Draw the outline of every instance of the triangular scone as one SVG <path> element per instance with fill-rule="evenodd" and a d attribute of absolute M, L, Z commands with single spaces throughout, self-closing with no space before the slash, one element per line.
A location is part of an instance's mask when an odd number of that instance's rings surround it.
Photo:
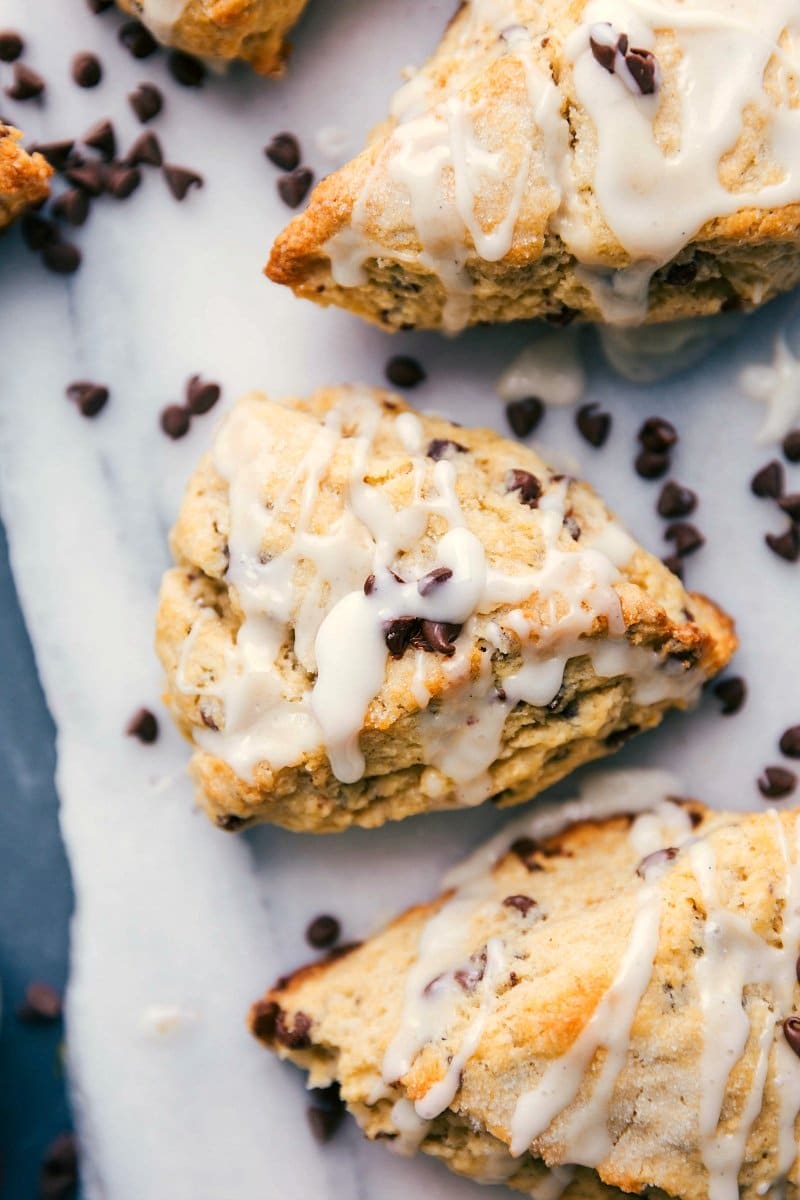
<path fill-rule="evenodd" d="M 0 122 L 0 229 L 4 228 L 31 206 L 47 198 L 52 168 L 40 153 L 28 154 L 19 143 L 22 134 L 16 129 Z"/>
<path fill-rule="evenodd" d="M 704 682 L 727 662 L 736 644 L 730 620 L 705 598 L 689 594 L 661 562 L 635 545 L 588 486 L 551 470 L 534 451 L 486 430 L 464 429 L 438 417 L 417 415 L 389 393 L 337 387 L 279 404 L 255 393 L 238 402 L 191 480 L 171 541 L 178 565 L 164 578 L 158 620 L 158 650 L 167 674 L 167 703 L 195 748 L 192 770 L 209 814 L 225 829 L 264 819 L 300 830 L 333 831 L 491 799 L 500 804 L 522 802 L 587 760 L 607 754 L 635 732 L 656 725 L 669 707 L 690 705 Z"/>
<path fill-rule="evenodd" d="M 160 41 L 201 58 L 223 60 L 240 59 L 248 63 L 259 73 L 276 76 L 283 73 L 288 52 L 287 35 L 300 16 L 307 0 L 118 0 L 120 7 L 140 18 Z"/>
<path fill-rule="evenodd" d="M 419 1148 L 466 1175 L 541 1196 L 570 1198 L 657 1191 L 688 1200 L 750 1200 L 767 1195 L 796 1195 L 798 1180 L 796 1122 L 800 1104 L 800 1000 L 796 969 L 800 950 L 799 811 L 750 815 L 711 812 L 700 804 L 663 799 L 669 784 L 659 772 L 612 772 L 603 782 L 600 808 L 589 799 L 516 822 L 436 901 L 412 909 L 365 943 L 283 978 L 251 1011 L 251 1029 L 268 1046 L 308 1070 L 313 1088 L 339 1082 L 343 1099 L 366 1133 L 408 1154 Z M 597 812 L 627 811 L 633 799 L 638 815 L 596 816 Z"/>
<path fill-rule="evenodd" d="M 797 0 L 756 4 L 749 0 L 515 0 L 466 0 L 433 57 L 394 98 L 391 120 L 379 128 L 365 152 L 317 186 L 306 212 L 296 216 L 274 245 L 266 273 L 308 299 L 349 309 L 388 328 L 436 328 L 537 317 L 560 323 L 579 317 L 623 323 L 658 321 L 755 306 L 800 281 L 800 51 Z"/>

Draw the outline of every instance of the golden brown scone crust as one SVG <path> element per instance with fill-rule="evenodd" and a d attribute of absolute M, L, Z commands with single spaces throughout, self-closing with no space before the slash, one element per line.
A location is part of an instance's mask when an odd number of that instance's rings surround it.
<path fill-rule="evenodd" d="M 31 206 L 45 199 L 49 192 L 49 181 L 53 172 L 51 167 L 40 153 L 28 154 L 19 143 L 22 134 L 13 127 L 0 123 L 0 229 L 4 228 Z"/>
<path fill-rule="evenodd" d="M 156 35 L 170 45 L 201 58 L 226 60 L 241 59 L 262 74 L 276 76 L 283 74 L 290 47 L 286 38 L 305 6 L 306 0 L 189 0 L 177 21 L 167 34 L 157 27 L 151 27 Z M 147 3 L 140 0 L 118 0 L 119 6 L 148 24 Z"/>
<path fill-rule="evenodd" d="M 430 109 L 447 97 L 458 96 L 480 113 L 476 126 L 481 144 L 508 150 L 508 177 L 501 188 L 485 187 L 476 194 L 475 211 L 486 230 L 503 220 L 515 174 L 532 147 L 526 188 L 509 252 L 496 263 L 479 257 L 468 232 L 466 268 L 472 287 L 468 324 L 542 317 L 559 325 L 574 319 L 605 320 L 581 273 L 579 263 L 554 227 L 559 200 L 549 183 L 543 136 L 533 124 L 524 68 L 516 54 L 498 55 L 498 30 L 483 20 L 479 7 L 465 2 L 450 25 L 439 48 L 418 74 L 430 87 Z M 447 289 L 422 258 L 422 247 L 404 189 L 392 181 L 387 165 L 395 155 L 392 121 L 386 121 L 359 156 L 317 185 L 306 211 L 295 217 L 274 243 L 265 272 L 273 281 L 290 286 L 297 295 L 324 305 L 336 304 L 390 330 L 441 327 Z M 655 273 L 650 285 L 647 321 L 658 322 L 756 307 L 800 282 L 800 204 L 773 209 L 747 209 L 708 221 L 678 254 Z M 587 250 L 580 260 L 611 271 L 629 266 L 631 259 L 607 225 L 593 190 L 597 140 L 593 122 L 577 100 L 563 43 L 578 24 L 587 0 L 510 0 L 503 8 L 510 26 L 524 24 L 534 35 L 533 61 L 556 82 L 569 136 L 563 152 L 579 202 Z M 741 191 L 774 177 L 769 141 L 755 112 L 740 140 L 721 163 L 720 179 L 731 191 Z M 366 199 L 365 235 L 372 250 L 364 263 L 362 283 L 345 287 L 334 280 L 325 243 L 350 227 L 356 202 Z M 669 74 L 675 58 L 669 31 L 660 31 L 655 51 L 665 73 L 658 136 L 665 147 L 675 135 L 675 97 L 679 82 Z M 779 89 L 777 55 L 764 81 L 770 96 Z"/>
<path fill-rule="evenodd" d="M 500 859 L 490 875 L 491 885 L 470 928 L 469 941 L 476 955 L 492 936 L 503 940 L 507 968 L 493 991 L 497 998 L 451 1106 L 430 1124 L 421 1148 L 459 1173 L 481 1179 L 491 1173 L 524 1193 L 543 1181 L 547 1168 L 563 1164 L 566 1121 L 587 1101 L 603 1051 L 596 1053 L 575 1102 L 516 1160 L 509 1155 L 510 1123 L 516 1102 L 575 1041 L 612 983 L 627 945 L 643 883 L 629 836 L 630 817 L 575 824 L 524 858 L 513 852 Z M 686 848 L 669 864 L 659 882 L 661 901 L 659 935 L 652 974 L 636 1010 L 627 1053 L 607 1111 L 613 1148 L 595 1171 L 580 1168 L 563 1193 L 570 1200 L 656 1191 L 689 1200 L 707 1200 L 709 1182 L 698 1138 L 703 1023 L 695 967 L 706 948 L 706 907 Z M 308 1071 L 310 1087 L 339 1082 L 343 1099 L 369 1138 L 397 1138 L 391 1111 L 396 1099 L 416 1099 L 441 1077 L 479 1003 L 475 990 L 467 992 L 442 1041 L 423 1045 L 407 1074 L 381 1092 L 381 1061 L 400 1023 L 407 972 L 415 961 L 421 930 L 449 896 L 447 892 L 436 901 L 412 909 L 363 944 L 338 957 L 314 963 L 279 981 L 250 1012 L 250 1029 L 272 1050 Z M 717 904 L 742 918 L 767 944 L 781 945 L 787 845 L 795 862 L 797 813 L 723 814 L 686 801 L 699 838 L 708 839 L 716 864 Z M 739 1182 L 739 1196 L 753 1200 L 775 1181 L 778 1082 L 775 1066 L 776 1042 L 783 1039 L 782 1022 L 800 1002 L 793 961 L 786 961 L 794 996 L 790 1012 L 778 1014 L 763 1103 L 751 1129 Z M 743 1000 L 752 1031 L 741 1059 L 731 1067 L 720 1129 L 735 1130 L 757 1059 L 756 1034 L 774 999 L 767 984 L 747 986 Z M 538 905 L 527 916 L 501 902 L 506 896 L 529 895 Z M 789 1172 L 788 1195 L 797 1194 L 798 1161 Z"/>
<path fill-rule="evenodd" d="M 458 807 L 458 787 L 426 757 L 421 730 L 427 713 L 413 696 L 414 656 L 388 660 L 383 685 L 368 708 L 360 739 L 367 766 L 359 782 L 343 783 L 334 776 L 323 749 L 305 755 L 299 763 L 277 769 L 261 760 L 247 781 L 208 748 L 208 729 L 224 729 L 225 710 L 214 689 L 243 619 L 235 588 L 227 584 L 229 523 L 228 486 L 208 455 L 192 477 L 171 541 L 177 566 L 164 576 L 157 622 L 157 649 L 167 676 L 166 700 L 180 728 L 195 746 L 190 769 L 198 785 L 200 803 L 220 826 L 231 829 L 263 819 L 300 831 L 335 832 L 354 824 L 372 827 L 421 812 Z M 585 656 L 569 660 L 561 691 L 549 709 L 519 703 L 506 718 L 499 755 L 489 768 L 492 799 L 502 807 L 524 801 L 586 762 L 611 752 L 633 733 L 656 726 L 669 708 L 684 705 L 676 698 L 640 703 L 628 675 L 599 680 Z M 424 443 L 435 438 L 460 442 L 456 488 L 467 522 L 498 569 L 514 575 L 535 566 L 543 552 L 539 511 L 524 506 L 502 483 L 509 469 L 523 469 L 546 481 L 552 474 L 536 452 L 487 430 L 458 428 L 440 417 L 420 416 Z M 736 644 L 731 620 L 704 597 L 687 594 L 680 582 L 655 556 L 637 548 L 614 588 L 621 604 L 628 644 L 654 651 L 653 674 L 666 667 L 711 677 L 730 659 Z M 242 400 L 263 424 L 263 435 L 280 448 L 281 478 L 263 480 L 265 504 L 281 492 L 318 432 L 320 419 L 341 401 L 362 389 L 322 389 L 307 400 L 272 402 L 256 394 Z M 397 396 L 373 392 L 383 414 L 369 462 L 369 477 L 398 510 L 412 501 L 412 459 L 395 431 L 395 417 L 407 408 Z M 591 488 L 575 480 L 568 482 L 567 507 L 584 532 L 577 543 L 566 529 L 559 536 L 559 548 L 572 553 L 609 526 L 611 515 Z M 311 529 L 327 530 L 344 508 L 352 442 L 344 438 L 317 495 Z M 290 647 L 281 663 L 285 694 L 306 693 L 314 682 L 314 663 L 302 662 Z M 519 668 L 521 647 L 517 641 L 491 657 L 496 686 Z M 286 547 L 296 510 L 294 500 L 261 551 L 265 560 Z M 426 684 L 433 709 L 455 691 L 432 656 Z M 470 676 L 479 677 L 486 646 L 479 636 L 470 648 Z M 606 619 L 596 619 L 591 637 L 605 638 Z M 533 598 L 521 607 L 534 615 L 545 602 Z M 433 523 L 424 538 L 441 535 Z M 423 573 L 411 561 L 412 577 Z"/>

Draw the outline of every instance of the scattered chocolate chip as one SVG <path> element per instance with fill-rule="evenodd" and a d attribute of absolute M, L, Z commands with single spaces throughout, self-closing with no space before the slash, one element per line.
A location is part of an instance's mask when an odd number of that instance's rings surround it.
<path fill-rule="evenodd" d="M 414 388 L 426 379 L 426 373 L 420 364 L 413 357 L 398 355 L 389 359 L 385 368 L 385 376 L 394 386 L 406 389 Z"/>
<path fill-rule="evenodd" d="M 746 683 L 742 677 L 729 677 L 718 682 L 714 687 L 714 693 L 720 701 L 722 715 L 732 715 L 739 711 L 745 703 L 747 692 Z"/>
<path fill-rule="evenodd" d="M 39 1200 L 67 1200 L 74 1195 L 78 1184 L 78 1156 L 76 1139 L 72 1133 L 63 1133 L 54 1139 L 46 1149 L 42 1159 L 39 1177 Z"/>
<path fill-rule="evenodd" d="M 65 139 L 48 143 L 38 143 L 30 146 L 30 153 L 38 152 L 59 172 L 65 170 L 69 165 L 73 155 L 74 141 L 70 139 Z"/>
<path fill-rule="evenodd" d="M 47 269 L 56 274 L 67 275 L 72 274 L 78 270 L 82 258 L 80 250 L 73 243 L 63 242 L 54 242 L 46 245 L 42 251 L 42 260 Z"/>
<path fill-rule="evenodd" d="M 769 534 L 765 536 L 766 544 L 775 554 L 786 561 L 794 563 L 800 558 L 800 531 L 796 525 L 792 524 L 781 535 Z"/>
<path fill-rule="evenodd" d="M 118 37 L 120 42 L 135 59 L 143 59 L 155 53 L 158 47 L 156 41 L 145 26 L 137 20 L 131 20 L 122 24 L 118 31 Z"/>
<path fill-rule="evenodd" d="M 188 433 L 190 426 L 190 414 L 187 409 L 182 406 L 174 404 L 165 407 L 162 411 L 160 417 L 160 424 L 163 431 L 173 440 L 178 440 Z"/>
<path fill-rule="evenodd" d="M 34 981 L 27 986 L 22 1003 L 18 1006 L 16 1014 L 20 1021 L 31 1024 L 48 1024 L 58 1021 L 62 1015 L 62 1002 L 60 993 L 50 985 L 42 982 Z"/>
<path fill-rule="evenodd" d="M 306 941 L 315 949 L 328 949 L 338 940 L 341 931 L 340 922 L 333 916 L 326 914 L 322 914 L 313 919 L 309 924 L 305 932 Z"/>
<path fill-rule="evenodd" d="M 14 66 L 13 84 L 5 89 L 6 95 L 13 100 L 22 101 L 38 98 L 45 90 L 45 81 L 38 73 L 24 63 L 16 62 Z"/>
<path fill-rule="evenodd" d="M 432 570 L 418 581 L 418 590 L 421 596 L 425 597 L 433 591 L 440 585 L 446 582 L 451 578 L 453 573 L 451 569 L 443 567 L 439 567 Z M 374 576 L 370 576 L 374 580 Z"/>
<path fill-rule="evenodd" d="M 168 69 L 174 80 L 182 86 L 193 88 L 202 87 L 206 77 L 206 69 L 201 61 L 191 55 L 179 50 L 171 50 L 168 56 L 167 63 Z"/>
<path fill-rule="evenodd" d="M 163 165 L 163 154 L 159 140 L 152 131 L 144 131 L 136 138 L 124 160 L 125 164 L 132 166 L 144 165 L 158 167 Z"/>
<path fill-rule="evenodd" d="M 273 1001 L 261 1000 L 252 1005 L 250 1012 L 250 1022 L 254 1035 L 259 1039 L 265 1041 L 271 1041 L 275 1035 L 277 1019 L 280 1009 L 277 1003 Z"/>
<path fill-rule="evenodd" d="M 674 522 L 667 527 L 664 536 L 666 540 L 674 542 L 676 554 L 682 558 L 695 552 L 704 545 L 705 539 L 698 529 L 693 525 L 687 522 Z"/>
<path fill-rule="evenodd" d="M 421 634 L 420 638 L 421 648 L 437 653 L 441 653 L 449 657 L 456 651 L 453 644 L 461 632 L 462 625 L 438 621 L 424 620 L 421 623 Z"/>
<path fill-rule="evenodd" d="M 786 1019 L 783 1024 L 784 1035 L 790 1047 L 796 1055 L 800 1056 L 800 1017 L 793 1015 Z"/>
<path fill-rule="evenodd" d="M 163 170 L 166 181 L 170 191 L 176 200 L 182 201 L 192 187 L 202 187 L 204 182 L 203 177 L 198 173 L 186 168 L 170 164 L 165 164 Z"/>
<path fill-rule="evenodd" d="M 295 136 L 287 132 L 283 132 L 274 136 L 264 149 L 265 155 L 275 166 L 284 171 L 291 171 L 300 165 L 301 153 L 299 143 Z"/>
<path fill-rule="evenodd" d="M 781 799 L 793 793 L 796 787 L 797 777 L 793 771 L 780 766 L 769 766 L 764 769 L 763 775 L 758 779 L 758 788 L 764 797 L 770 799 Z"/>
<path fill-rule="evenodd" d="M 60 233 L 53 221 L 34 213 L 24 214 L 21 224 L 21 230 L 23 238 L 29 248 L 35 251 L 41 250 L 47 245 L 60 239 Z"/>
<path fill-rule="evenodd" d="M 800 462 L 800 429 L 796 429 L 787 434 L 782 444 L 783 452 L 788 461 L 795 463 Z"/>
<path fill-rule="evenodd" d="M 92 13 L 98 15 L 110 9 L 114 5 L 114 0 L 87 0 L 87 6 Z"/>
<path fill-rule="evenodd" d="M 675 847 L 665 847 L 657 850 L 644 857 L 637 866 L 636 873 L 639 877 L 644 879 L 649 869 L 653 867 L 673 860 L 678 856 L 679 850 Z"/>
<path fill-rule="evenodd" d="M 310 1031 L 312 1023 L 310 1017 L 301 1011 L 296 1012 L 290 1025 L 283 1010 L 279 1010 L 275 1020 L 275 1039 L 288 1048 L 296 1050 L 308 1048 L 311 1044 Z"/>
<path fill-rule="evenodd" d="M 72 188 L 61 193 L 53 202 L 51 210 L 54 216 L 62 218 L 75 227 L 83 226 L 89 214 L 90 202 L 88 193 L 78 188 Z"/>
<path fill-rule="evenodd" d="M 116 153 L 116 136 L 111 122 L 107 119 L 102 119 L 94 124 L 81 139 L 84 144 L 98 151 L 106 161 L 112 160 Z"/>
<path fill-rule="evenodd" d="M 370 574 L 366 579 L 363 586 L 364 594 L 368 596 L 374 592 L 376 580 L 374 574 Z"/>
<path fill-rule="evenodd" d="M 22 53 L 24 48 L 24 44 L 22 39 L 19 34 L 11 30 L 0 31 L 0 61 L 8 63 L 16 61 Z"/>
<path fill-rule="evenodd" d="M 340 1095 L 338 1084 L 334 1084 L 324 1089 L 316 1089 L 314 1093 L 314 1102 L 307 1108 L 307 1117 L 312 1134 L 317 1141 L 324 1144 L 332 1138 L 339 1127 L 345 1112 L 345 1107 Z"/>
<path fill-rule="evenodd" d="M 515 909 L 524 916 L 533 908 L 538 907 L 537 902 L 529 896 L 522 894 L 508 895 L 502 902 L 502 906 Z"/>
<path fill-rule="evenodd" d="M 795 759 L 800 758 L 800 725 L 796 725 L 787 729 L 780 738 L 779 746 L 782 753 L 788 757 Z"/>
<path fill-rule="evenodd" d="M 671 449 L 678 442 L 678 435 L 673 425 L 661 417 L 652 417 L 645 421 L 637 435 L 638 440 L 645 449 L 659 453 L 663 453 Z"/>
<path fill-rule="evenodd" d="M 71 384 L 66 388 L 66 397 L 76 405 L 83 416 L 90 418 L 97 416 L 107 403 L 109 398 L 109 388 L 89 381 L 79 381 Z"/>
<path fill-rule="evenodd" d="M 428 445 L 426 452 L 426 456 L 436 461 L 450 457 L 452 453 L 467 453 L 467 447 L 452 440 L 446 439 L 432 439 Z"/>
<path fill-rule="evenodd" d="M 88 192 L 90 196 L 97 197 L 104 192 L 106 184 L 105 172 L 101 162 L 91 161 L 77 165 L 66 170 L 65 175 L 70 182 Z"/>
<path fill-rule="evenodd" d="M 615 61 L 618 43 L 618 39 L 614 33 L 612 26 L 604 22 L 593 25 L 590 32 L 590 48 L 594 58 L 605 70 L 612 74 L 614 73 Z"/>
<path fill-rule="evenodd" d="M 657 62 L 651 51 L 639 48 L 631 48 L 624 54 L 625 62 L 632 77 L 642 95 L 650 95 L 655 92 L 657 80 Z"/>
<path fill-rule="evenodd" d="M 506 405 L 506 416 L 513 433 L 518 437 L 523 438 L 529 436 L 539 424 L 544 414 L 544 404 L 538 397 L 532 396 L 513 401 Z"/>
<path fill-rule="evenodd" d="M 140 186 L 142 179 L 141 173 L 137 167 L 127 165 L 123 163 L 113 163 L 106 172 L 106 190 L 115 199 L 126 199 Z"/>
<path fill-rule="evenodd" d="M 300 166 L 278 179 L 277 184 L 278 193 L 285 204 L 291 208 L 297 208 L 307 196 L 313 182 L 313 173 L 309 168 Z"/>
<path fill-rule="evenodd" d="M 612 419 L 610 414 L 599 410 L 599 405 L 595 403 L 590 403 L 580 407 L 577 411 L 575 420 L 578 431 L 589 444 L 596 448 L 602 447 L 610 434 Z"/>
<path fill-rule="evenodd" d="M 669 285 L 681 287 L 688 286 L 696 279 L 698 271 L 698 266 L 695 260 L 690 259 L 686 261 L 673 263 L 668 269 L 666 273 L 666 281 Z"/>
<path fill-rule="evenodd" d="M 79 87 L 87 89 L 97 86 L 102 78 L 102 66 L 99 59 L 93 54 L 88 52 L 82 52 L 75 56 L 72 63 L 72 78 Z"/>
<path fill-rule="evenodd" d="M 125 730 L 126 735 L 134 737 L 144 744 L 153 744 L 158 738 L 158 722 L 156 717 L 148 708 L 141 707 L 130 719 Z"/>
<path fill-rule="evenodd" d="M 203 415 L 210 411 L 219 400 L 221 393 L 219 384 L 212 382 L 204 382 L 200 375 L 193 375 L 189 380 L 186 387 L 186 395 L 187 407 L 192 414 L 198 416 Z"/>
<path fill-rule="evenodd" d="M 791 518 L 795 522 L 800 522 L 800 493 L 793 493 L 778 499 L 778 507 Z"/>
<path fill-rule="evenodd" d="M 657 504 L 657 510 L 660 516 L 667 518 L 675 518 L 689 516 L 697 506 L 697 496 L 692 490 L 673 481 L 668 481 L 662 488 Z"/>
<path fill-rule="evenodd" d="M 237 832 L 244 828 L 247 823 L 245 819 L 234 814 L 224 814 L 215 818 L 215 823 L 217 827 L 227 832 Z"/>
<path fill-rule="evenodd" d="M 540 482 L 532 473 L 519 469 L 513 469 L 506 472 L 505 479 L 505 487 L 507 492 L 517 492 L 521 503 L 535 510 L 542 493 L 542 487 Z"/>
<path fill-rule="evenodd" d="M 784 486 L 784 468 L 778 460 L 773 460 L 756 472 L 751 481 L 751 490 L 754 495 L 760 498 L 777 499 L 783 494 Z"/>
<path fill-rule="evenodd" d="M 151 83 L 142 83 L 127 97 L 136 117 L 143 124 L 147 123 L 159 114 L 163 107 L 163 96 L 159 89 Z"/>
<path fill-rule="evenodd" d="M 643 449 L 637 456 L 634 462 L 634 467 L 638 475 L 642 478 L 650 480 L 660 478 L 667 472 L 670 466 L 670 460 L 668 454 L 651 451 Z"/>
<path fill-rule="evenodd" d="M 667 568 L 683 582 L 684 576 L 684 564 L 679 556 L 677 554 L 666 556 L 662 561 Z"/>

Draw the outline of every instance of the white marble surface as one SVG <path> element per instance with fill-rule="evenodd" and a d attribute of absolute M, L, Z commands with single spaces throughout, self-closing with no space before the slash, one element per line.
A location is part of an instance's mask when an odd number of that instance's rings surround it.
<path fill-rule="evenodd" d="M 80 0 L 0 0 L 2 24 L 23 30 L 29 59 L 51 82 L 45 105 L 2 104 L 37 139 L 82 132 L 100 115 L 113 117 L 123 146 L 139 131 L 124 96 L 142 78 L 165 84 L 168 111 L 153 124 L 171 159 L 204 172 L 207 186 L 177 206 L 156 174 L 127 203 L 99 202 L 79 238 L 86 264 L 72 281 L 46 275 L 13 234 L 0 247 L 0 493 L 18 586 L 58 731 L 63 827 L 78 890 L 68 1017 L 69 1057 L 84 1145 L 86 1195 L 114 1200 L 398 1199 L 410 1193 L 465 1199 L 480 1193 L 430 1162 L 398 1160 L 346 1128 L 330 1147 L 317 1148 L 306 1127 L 300 1075 L 267 1057 L 242 1028 L 246 1006 L 276 975 L 306 957 L 302 934 L 307 919 L 324 909 L 342 916 L 347 938 L 362 936 L 396 908 L 431 893 L 441 872 L 502 819 L 488 810 L 421 819 L 375 832 L 316 839 L 265 829 L 243 839 L 223 836 L 193 811 L 185 748 L 164 719 L 159 745 L 145 749 L 120 735 L 128 716 L 142 702 L 158 708 L 160 674 L 151 649 L 155 593 L 166 558 L 165 539 L 187 472 L 210 438 L 218 414 L 199 420 L 183 443 L 171 443 L 158 431 L 157 414 L 195 370 L 224 382 L 226 402 L 253 385 L 280 394 L 339 379 L 378 383 L 389 352 L 414 352 L 430 373 L 413 401 L 503 429 L 504 420 L 493 382 L 530 338 L 530 329 L 480 330 L 450 342 L 431 335 L 383 335 L 340 313 L 316 310 L 266 282 L 259 273 L 271 239 L 287 217 L 260 146 L 279 128 L 296 130 L 316 171 L 327 169 L 313 137 L 321 125 L 343 125 L 357 141 L 381 115 L 402 66 L 425 55 L 452 9 L 452 0 L 408 0 L 401 5 L 364 0 L 317 0 L 298 31 L 290 77 L 277 85 L 237 72 L 193 94 L 168 83 L 161 58 L 135 64 L 115 43 L 116 16 L 91 17 Z M 572 410 L 549 410 L 540 432 L 543 443 L 574 456 L 645 542 L 660 551 L 663 525 L 653 511 L 659 485 L 640 482 L 629 468 L 641 419 L 657 411 L 674 420 L 682 436 L 673 474 L 702 495 L 697 519 L 709 543 L 688 565 L 689 582 L 722 600 L 738 618 L 743 645 L 736 664 L 751 685 L 746 711 L 723 720 L 712 697 L 695 717 L 677 717 L 616 759 L 677 769 L 691 791 L 717 805 L 759 806 L 755 780 L 764 763 L 780 761 L 775 739 L 799 714 L 798 570 L 771 556 L 762 533 L 782 526 L 778 514 L 749 495 L 748 478 L 773 452 L 754 443 L 762 413 L 735 388 L 740 366 L 768 356 L 775 331 L 792 308 L 791 298 L 754 318 L 702 368 L 649 390 L 622 383 L 593 356 L 591 396 L 614 411 L 614 431 L 605 449 L 594 452 L 574 434 Z M 110 383 L 111 405 L 95 423 L 82 420 L 64 398 L 64 385 L 83 376 Z M 161 1040 L 146 1036 L 141 1018 L 151 1004 L 179 1004 L 192 1014 L 183 1029 Z M 108 68 L 101 88 L 83 93 L 68 79 L 71 54 L 94 47 Z M 800 490 L 800 469 L 793 468 L 789 486 Z"/>

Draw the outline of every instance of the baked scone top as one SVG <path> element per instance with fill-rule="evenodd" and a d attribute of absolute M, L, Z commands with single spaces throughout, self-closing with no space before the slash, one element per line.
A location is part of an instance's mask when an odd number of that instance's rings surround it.
<path fill-rule="evenodd" d="M 567 271 L 576 308 L 615 323 L 646 319 L 650 279 L 690 243 L 723 259 L 733 245 L 796 242 L 800 196 L 799 0 L 472 0 L 462 7 L 433 58 L 395 97 L 391 121 L 377 132 L 366 152 L 320 185 L 306 213 L 297 216 L 275 245 L 268 270 L 273 279 L 296 286 L 323 278 L 322 262 L 328 262 L 333 284 L 358 291 L 417 285 L 431 272 L 445 288 L 444 310 L 425 287 L 417 314 L 409 297 L 406 316 L 418 324 L 459 328 L 497 290 L 495 311 L 481 310 L 483 320 L 525 315 L 521 291 L 540 292 L 541 311 L 558 315 L 545 301 Z M 543 273 L 512 284 L 509 272 L 538 264 Z M 363 308 L 364 314 L 394 326 L 399 318 Z M 694 281 L 684 263 L 684 277 L 671 281 L 680 292 Z M 333 287 L 318 298 L 348 303 Z M 667 295 L 659 320 L 671 315 Z"/>
<path fill-rule="evenodd" d="M 627 676 L 642 705 L 687 704 L 735 646 L 730 623 L 700 597 L 689 597 L 676 577 L 632 541 L 589 487 L 550 469 L 535 452 L 486 430 L 467 430 L 438 417 L 417 415 L 389 393 L 339 387 L 279 404 L 253 394 L 236 404 L 191 482 L 172 538 L 182 595 L 194 588 L 191 607 L 171 605 L 169 575 L 163 592 L 161 649 L 170 680 L 170 700 L 198 746 L 247 779 L 264 762 L 271 772 L 320 757 L 344 784 L 360 780 L 365 768 L 362 734 L 387 732 L 410 713 L 421 717 L 411 734 L 417 756 L 460 785 L 463 803 L 478 802 L 492 792 L 486 768 L 496 759 L 506 718 L 520 701 L 545 711 L 560 691 L 567 662 L 586 655 L 600 678 Z M 381 740 L 372 743 L 372 773 L 389 769 Z"/>
<path fill-rule="evenodd" d="M 0 121 L 0 230 L 19 216 L 29 207 L 45 199 L 49 191 L 49 182 L 54 170 L 40 153 L 29 154 L 20 144 L 22 136 L 19 130 Z"/>
<path fill-rule="evenodd" d="M 412 909 L 380 933 L 336 959 L 313 964 L 280 981 L 251 1012 L 252 1030 L 276 1051 L 310 1070 L 313 1087 L 339 1081 L 343 1097 L 368 1134 L 409 1150 L 416 1146 L 479 1178 L 485 1171 L 535 1195 L 546 1166 L 572 1168 L 555 1191 L 587 1195 L 585 1179 L 575 1167 L 593 1168 L 604 1184 L 634 1193 L 653 1187 L 690 1200 L 754 1198 L 787 1179 L 797 1187 L 796 1119 L 800 1108 L 800 1019 L 796 1017 L 800 916 L 799 813 L 724 814 L 668 797 L 674 782 L 660 772 L 610 772 L 590 784 L 582 801 L 549 807 L 512 824 L 449 881 L 450 887 L 437 901 Z"/>

